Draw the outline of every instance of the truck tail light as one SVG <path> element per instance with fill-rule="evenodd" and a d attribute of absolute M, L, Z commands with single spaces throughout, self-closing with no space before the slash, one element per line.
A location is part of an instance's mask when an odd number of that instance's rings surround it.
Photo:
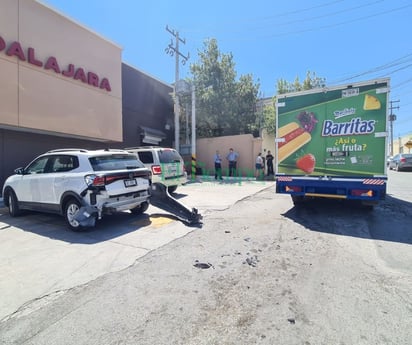
<path fill-rule="evenodd" d="M 286 192 L 301 192 L 302 190 L 303 189 L 299 186 L 286 186 L 285 189 Z"/>
<path fill-rule="evenodd" d="M 351 190 L 351 195 L 354 196 L 363 196 L 372 197 L 373 195 L 373 191 L 371 190 L 356 189 L 352 189 L 354 190 Z"/>

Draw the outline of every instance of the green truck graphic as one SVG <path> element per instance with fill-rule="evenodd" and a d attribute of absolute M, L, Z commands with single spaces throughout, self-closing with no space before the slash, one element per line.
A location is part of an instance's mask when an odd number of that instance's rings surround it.
<path fill-rule="evenodd" d="M 385 160 L 387 132 L 388 80 L 381 80 L 368 83 L 342 87 L 284 95 L 278 96 L 278 172 L 288 174 L 351 176 L 373 176 L 385 173 Z"/>
<path fill-rule="evenodd" d="M 389 79 L 379 79 L 371 81 L 286 94 L 277 96 L 276 170 L 276 192 L 291 195 L 295 205 L 312 198 L 357 199 L 370 208 L 386 196 L 386 161 L 388 129 L 388 105 Z"/>

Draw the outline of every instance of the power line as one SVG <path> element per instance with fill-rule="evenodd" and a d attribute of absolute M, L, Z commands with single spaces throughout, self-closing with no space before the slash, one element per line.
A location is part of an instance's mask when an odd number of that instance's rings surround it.
<path fill-rule="evenodd" d="M 320 26 L 315 28 L 304 29 L 295 31 L 291 31 L 283 34 L 277 34 L 266 36 L 269 37 L 277 37 L 286 36 L 294 34 L 301 34 L 320 30 L 325 29 L 327 29 L 352 23 L 379 16 L 402 10 L 409 7 L 412 7 L 412 4 L 408 5 L 406 5 L 401 7 L 395 8 L 391 10 L 387 10 L 382 12 L 380 12 L 366 16 L 361 17 L 350 20 L 344 21 L 338 23 L 334 23 L 329 25 Z"/>
<path fill-rule="evenodd" d="M 231 20 L 226 18 L 222 25 L 222 26 L 227 34 L 227 27 L 231 25 L 234 26 L 244 26 L 250 23 L 261 23 L 261 22 L 277 18 L 282 17 L 282 18 L 289 15 L 293 15 L 325 7 L 336 4 L 345 0 L 337 0 L 313 6 L 286 12 L 276 14 L 272 16 L 262 17 L 249 18 L 246 20 Z M 197 30 L 185 29 L 185 32 L 190 33 L 200 33 L 205 30 Z M 205 26 L 205 27 L 216 28 L 216 25 Z M 239 31 L 233 31 L 233 33 L 237 33 Z M 208 17 L 208 23 L 210 20 Z"/>
<path fill-rule="evenodd" d="M 225 27 L 224 34 L 237 34 L 237 38 L 230 38 L 229 40 L 233 42 L 256 41 L 256 39 L 262 38 L 266 39 L 268 38 L 283 37 L 292 35 L 301 34 L 327 29 L 365 20 L 399 11 L 412 7 L 412 4 L 408 4 L 403 6 L 385 10 L 380 12 L 340 22 L 334 22 L 333 24 L 314 27 L 280 33 L 267 34 L 263 34 L 258 37 L 255 34 L 252 38 L 245 35 L 240 35 L 246 31 L 231 31 L 227 30 L 227 22 L 225 22 Z M 363 7 L 373 5 L 381 1 L 374 2 L 330 13 L 320 16 L 315 16 L 293 21 L 284 24 L 296 24 L 296 22 L 301 22 L 305 23 L 324 17 L 331 17 L 331 16 Z M 278 24 L 274 25 L 269 23 L 264 27 L 260 28 L 265 30 L 277 28 Z M 250 32 L 251 28 L 247 28 L 246 32 Z M 185 32 L 192 32 L 189 30 L 185 30 Z"/>
<path fill-rule="evenodd" d="M 412 61 L 412 52 L 400 58 L 398 58 L 382 65 L 373 68 L 356 74 L 348 77 L 342 78 L 338 80 L 332 81 L 331 84 L 335 84 L 343 82 L 352 80 L 365 75 L 380 72 L 388 68 L 397 66 L 403 64 L 407 62 Z M 398 62 L 408 57 L 411 57 L 411 58 L 406 60 L 407 61 Z M 410 64 L 406 66 L 401 69 L 404 69 L 408 67 L 412 65 Z M 398 71 L 399 70 L 397 70 L 387 74 L 392 74 Z"/>
<path fill-rule="evenodd" d="M 368 7 L 384 1 L 385 0 L 378 0 L 373 2 L 372 2 L 353 7 L 347 8 L 337 11 L 311 17 L 307 18 L 301 18 L 281 23 L 276 23 L 275 25 L 276 27 L 290 25 L 294 24 L 305 23 L 319 19 L 325 18 L 329 18 L 333 16 L 349 12 L 360 9 L 361 8 Z M 250 29 L 249 30 L 249 31 L 254 30 L 266 29 L 267 25 L 264 26 L 266 27 L 258 27 Z M 270 24 L 271 29 L 272 27 L 273 29 L 273 24 L 267 23 Z"/>

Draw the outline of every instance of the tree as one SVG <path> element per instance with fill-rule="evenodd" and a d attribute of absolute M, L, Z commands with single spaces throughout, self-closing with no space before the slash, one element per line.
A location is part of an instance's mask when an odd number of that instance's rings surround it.
<path fill-rule="evenodd" d="M 306 79 L 301 84 L 297 75 L 294 82 L 290 83 L 283 79 L 279 79 L 277 82 L 277 94 L 282 94 L 291 92 L 307 90 L 315 88 L 321 88 L 325 86 L 325 78 L 317 77 L 315 73 L 308 71 L 306 74 Z"/>
<path fill-rule="evenodd" d="M 282 94 L 292 92 L 307 90 L 315 88 L 321 88 L 325 86 L 325 78 L 319 77 L 316 76 L 315 72 L 308 71 L 304 80 L 303 83 L 300 83 L 298 75 L 295 79 L 293 83 L 288 82 L 282 78 L 277 81 L 277 94 Z M 264 118 L 263 122 L 266 129 L 268 133 L 275 133 L 276 129 L 275 122 L 276 124 L 276 95 L 273 99 L 273 104 L 265 106 L 263 114 Z"/>
<path fill-rule="evenodd" d="M 263 128 L 265 128 L 268 133 L 273 134 L 275 133 L 276 129 L 276 110 L 275 106 L 276 102 L 276 97 L 273 97 L 272 101 L 271 103 L 264 106 L 263 111 Z"/>
<path fill-rule="evenodd" d="M 191 81 L 195 85 L 196 91 L 196 103 L 197 133 L 199 137 L 208 137 L 248 133 L 251 133 L 256 125 L 256 114 L 255 107 L 257 100 L 259 85 L 254 83 L 251 75 L 245 75 L 240 77 L 238 81 L 236 79 L 235 65 L 232 53 L 224 54 L 219 51 L 216 39 L 211 39 L 204 42 L 204 50 L 198 52 L 200 61 L 191 65 L 190 69 L 193 77 Z"/>

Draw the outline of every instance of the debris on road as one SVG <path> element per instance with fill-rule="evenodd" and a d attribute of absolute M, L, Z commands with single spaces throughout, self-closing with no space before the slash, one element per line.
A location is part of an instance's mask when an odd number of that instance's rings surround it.
<path fill-rule="evenodd" d="M 214 268 L 214 266 L 210 263 L 206 263 L 200 262 L 197 260 L 196 260 L 194 265 L 193 266 L 197 268 L 204 269 L 209 269 L 210 267 Z"/>

